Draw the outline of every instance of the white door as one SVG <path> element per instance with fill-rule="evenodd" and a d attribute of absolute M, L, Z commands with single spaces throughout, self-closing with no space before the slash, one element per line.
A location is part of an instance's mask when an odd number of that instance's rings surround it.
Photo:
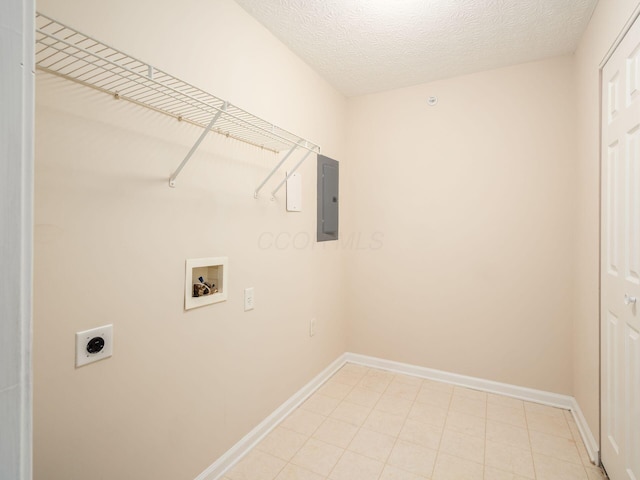
<path fill-rule="evenodd" d="M 640 480 L 640 19 L 636 21 L 603 69 L 602 86 L 602 159 L 601 292 L 601 433 L 602 462 L 612 480 Z"/>

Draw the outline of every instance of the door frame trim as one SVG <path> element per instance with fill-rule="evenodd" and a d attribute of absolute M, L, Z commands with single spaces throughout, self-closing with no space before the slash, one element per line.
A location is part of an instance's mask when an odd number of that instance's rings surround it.
<path fill-rule="evenodd" d="M 632 13 L 630 17 L 626 23 L 623 27 L 620 32 L 603 58 L 599 65 L 599 70 L 601 74 L 604 67 L 622 41 L 633 25 L 638 17 L 640 17 L 640 3 Z"/>

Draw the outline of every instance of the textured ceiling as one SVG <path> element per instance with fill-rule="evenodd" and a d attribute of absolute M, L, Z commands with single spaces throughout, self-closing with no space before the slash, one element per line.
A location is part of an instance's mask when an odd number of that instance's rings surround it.
<path fill-rule="evenodd" d="M 422 83 L 438 79 L 570 53 L 574 51 L 598 0 L 235 0 L 248 12 L 346 96 L 353 96 Z"/>

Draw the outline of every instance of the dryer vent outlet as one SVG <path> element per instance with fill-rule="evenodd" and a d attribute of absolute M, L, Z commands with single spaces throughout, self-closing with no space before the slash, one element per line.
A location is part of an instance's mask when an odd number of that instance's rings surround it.
<path fill-rule="evenodd" d="M 76 368 L 105 358 L 111 357 L 113 352 L 113 324 L 100 327 L 76 333 Z"/>

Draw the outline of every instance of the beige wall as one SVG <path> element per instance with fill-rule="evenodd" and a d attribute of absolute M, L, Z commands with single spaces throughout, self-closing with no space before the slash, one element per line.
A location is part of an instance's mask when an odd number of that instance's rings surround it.
<path fill-rule="evenodd" d="M 578 208 L 576 212 L 575 273 L 575 294 L 573 336 L 574 367 L 573 392 L 584 413 L 592 432 L 598 439 L 599 425 L 599 194 L 600 171 L 599 148 L 599 66 L 607 52 L 634 10 L 640 3 L 636 0 L 600 0 L 575 56 L 575 71 L 577 98 L 576 123 L 577 127 L 578 167 L 576 179 Z"/>
<path fill-rule="evenodd" d="M 380 232 L 382 247 L 356 249 L 348 259 L 348 347 L 351 351 L 472 376 L 570 395 L 572 386 L 571 336 L 575 193 L 574 91 L 571 56 L 474 74 L 349 100 L 349 149 L 345 193 L 349 197 L 348 228 L 365 234 Z M 426 105 L 430 95 L 439 97 L 437 107 Z"/>
<path fill-rule="evenodd" d="M 253 198 L 253 191 L 275 162 L 274 155 L 211 134 L 178 179 L 178 187 L 170 190 L 167 180 L 202 130 L 55 77 L 39 73 L 37 87 L 35 250 L 35 479 L 42 480 L 84 479 L 89 471 L 104 479 L 193 479 L 239 439 L 346 349 L 342 312 L 341 251 L 333 246 L 315 246 L 315 160 L 309 160 L 303 168 L 303 213 L 285 213 L 283 191 L 276 202 Z M 38 9 L 320 144 L 325 154 L 345 162 L 345 100 L 231 0 L 169 2 L 114 0 L 107 2 L 68 0 L 41 0 Z M 224 303 L 183 312 L 184 259 L 220 255 L 229 257 L 229 299 Z M 116 338 L 113 358 L 74 369 L 74 332 L 113 322 Z M 244 314 L 242 304 L 243 288 L 255 286 L 256 309 Z M 307 336 L 310 318 L 317 318 L 317 336 Z M 287 244 L 288 235 L 297 235 L 297 245 Z M 278 246 L 270 240 L 282 232 Z"/>
<path fill-rule="evenodd" d="M 598 431 L 598 64 L 638 0 L 601 0 L 577 54 L 346 100 L 230 0 L 181 2 L 41 0 L 38 9 L 316 142 L 342 163 L 341 241 L 315 245 L 315 161 L 303 166 L 304 212 L 285 214 L 283 200 L 253 199 L 252 192 L 276 159 L 249 146 L 210 135 L 178 180 L 177 189 L 169 189 L 166 180 L 199 134 L 198 129 L 59 79 L 39 74 L 37 86 L 34 373 L 35 479 L 80 479 L 91 466 L 104 464 L 104 478 L 192 479 L 344 350 L 576 396 L 594 433 Z M 184 313 L 182 288 L 185 258 L 228 255 L 230 289 L 228 302 Z M 74 369 L 74 332 L 114 322 L 116 351 L 111 359 Z M 256 288 L 256 311 L 243 313 L 241 293 L 248 285 Z M 95 421 L 101 433 L 90 443 L 86 432 Z M 318 318 L 318 335 L 308 338 L 308 323 Z M 440 98 L 436 108 L 425 104 L 431 94 Z"/>

